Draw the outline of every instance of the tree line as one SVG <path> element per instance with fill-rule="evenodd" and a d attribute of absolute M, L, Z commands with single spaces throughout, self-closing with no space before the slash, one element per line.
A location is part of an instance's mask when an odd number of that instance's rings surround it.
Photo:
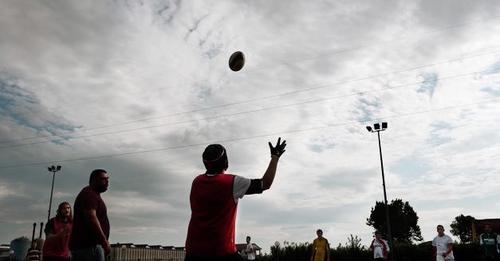
<path fill-rule="evenodd" d="M 391 255 L 399 260 L 412 261 L 419 261 L 436 260 L 432 253 L 432 246 L 430 241 L 424 242 L 418 222 L 419 217 L 411 205 L 401 199 L 395 199 L 388 204 L 392 239 L 391 243 L 392 247 Z M 455 261 L 469 261 L 476 260 L 481 252 L 479 245 L 473 241 L 473 234 L 472 226 L 476 219 L 469 215 L 460 214 L 452 221 L 450 233 L 456 236 L 460 239 L 460 244 L 454 245 Z M 310 242 L 301 243 L 289 242 L 285 241 L 283 245 L 276 245 L 271 247 L 271 252 L 269 255 L 259 256 L 257 260 L 267 261 L 276 260 L 280 261 L 309 260 L 311 252 L 311 246 Z M 337 246 L 332 246 L 330 254 L 331 260 L 342 261 L 346 260 L 355 261 L 373 260 L 373 254 L 369 249 L 361 244 L 361 240 L 358 236 L 350 235 L 345 244 L 340 244 Z M 371 208 L 370 215 L 366 220 L 366 225 L 370 226 L 384 233 L 387 231 L 386 213 L 385 204 L 382 202 L 376 202 L 374 207 Z"/>
<path fill-rule="evenodd" d="M 411 205 L 407 201 L 405 202 L 401 199 L 395 199 L 388 204 L 392 238 L 394 244 L 410 243 L 414 243 L 423 241 L 420 228 L 418 224 L 419 217 Z M 471 243 L 473 239 L 473 235 L 472 226 L 476 220 L 473 216 L 460 214 L 458 217 L 457 215 L 450 225 L 451 228 L 450 233 L 459 238 L 461 243 Z M 375 206 L 371 208 L 371 212 L 366 224 L 381 232 L 385 233 L 387 230 L 386 214 L 385 205 L 383 202 L 376 202 Z"/>

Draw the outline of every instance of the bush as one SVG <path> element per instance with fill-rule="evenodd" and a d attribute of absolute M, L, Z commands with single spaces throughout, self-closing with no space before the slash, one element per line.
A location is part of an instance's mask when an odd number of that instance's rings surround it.
<path fill-rule="evenodd" d="M 290 243 L 285 241 L 283 246 L 275 246 L 271 247 L 271 254 L 258 257 L 257 260 L 262 261 L 306 261 L 310 260 L 312 244 L 308 243 Z M 373 253 L 368 249 L 362 246 L 358 237 L 351 235 L 348 241 L 345 245 L 339 244 L 336 248 L 331 247 L 330 256 L 332 261 L 373 261 Z M 394 245 L 391 254 L 392 260 L 397 261 L 435 261 L 432 250 L 432 242 L 428 241 L 420 244 L 401 243 Z M 480 254 L 480 246 L 475 242 L 474 244 L 454 244 L 454 248 L 455 261 L 475 261 L 479 260 Z"/>

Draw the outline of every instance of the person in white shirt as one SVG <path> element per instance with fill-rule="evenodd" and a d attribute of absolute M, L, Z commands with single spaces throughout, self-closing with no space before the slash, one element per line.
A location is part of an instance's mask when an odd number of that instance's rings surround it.
<path fill-rule="evenodd" d="M 436 257 L 436 261 L 450 261 L 454 260 L 453 249 L 452 251 L 453 244 L 453 240 L 449 236 L 444 234 L 444 228 L 442 225 L 438 225 L 437 228 L 438 235 L 433 239 L 432 244 L 434 252 L 434 254 Z"/>
<path fill-rule="evenodd" d="M 375 233 L 375 237 L 372 242 L 370 246 L 370 250 L 373 251 L 374 259 L 376 261 L 380 261 L 387 260 L 389 251 L 389 246 L 387 241 L 383 239 L 380 231 L 376 231 Z"/>
<path fill-rule="evenodd" d="M 249 260 L 255 260 L 256 256 L 255 249 L 253 245 L 250 241 L 251 241 L 251 237 L 249 236 L 247 236 L 246 239 L 247 244 L 245 249 L 244 251 L 246 255 L 246 259 Z"/>

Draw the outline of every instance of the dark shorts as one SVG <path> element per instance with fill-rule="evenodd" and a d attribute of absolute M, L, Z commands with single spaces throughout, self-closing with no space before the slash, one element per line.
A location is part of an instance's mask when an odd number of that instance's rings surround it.
<path fill-rule="evenodd" d="M 184 260 L 187 261 L 244 261 L 244 260 L 241 255 L 237 254 L 239 253 L 234 253 L 234 254 L 226 256 L 220 257 L 206 257 L 190 256 L 186 256 Z"/>

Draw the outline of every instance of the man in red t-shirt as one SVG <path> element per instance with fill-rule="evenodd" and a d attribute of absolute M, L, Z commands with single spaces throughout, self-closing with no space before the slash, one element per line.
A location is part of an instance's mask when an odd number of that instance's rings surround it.
<path fill-rule="evenodd" d="M 205 150 L 202 157 L 207 172 L 196 177 L 192 184 L 190 196 L 191 212 L 192 212 L 186 240 L 186 261 L 196 261 L 215 260 L 219 261 L 242 260 L 241 256 L 237 253 L 235 242 L 235 225 L 238 199 L 250 194 L 259 194 L 271 187 L 276 173 L 279 158 L 285 151 L 286 141 L 281 142 L 279 137 L 275 147 L 270 142 L 271 159 L 265 172 L 261 179 L 250 179 L 235 175 L 225 173 L 228 167 L 228 160 L 226 150 L 222 145 L 216 144 L 209 145 Z"/>
<path fill-rule="evenodd" d="M 89 186 L 84 187 L 77 197 L 74 204 L 74 217 L 72 230 L 69 243 L 72 257 L 71 261 L 86 261 L 90 260 L 97 261 L 104 261 L 106 256 L 110 253 L 111 249 L 110 245 L 108 241 L 110 228 L 106 206 L 100 195 L 108 189 L 109 183 L 109 175 L 104 169 L 97 169 L 91 172 L 89 182 Z"/>
<path fill-rule="evenodd" d="M 43 261 L 70 261 L 70 253 L 68 244 L 71 231 L 72 227 L 72 220 L 71 205 L 67 202 L 61 202 L 58 207 L 56 217 L 50 219 L 47 224 L 45 228 L 46 239 L 43 248 Z"/>

